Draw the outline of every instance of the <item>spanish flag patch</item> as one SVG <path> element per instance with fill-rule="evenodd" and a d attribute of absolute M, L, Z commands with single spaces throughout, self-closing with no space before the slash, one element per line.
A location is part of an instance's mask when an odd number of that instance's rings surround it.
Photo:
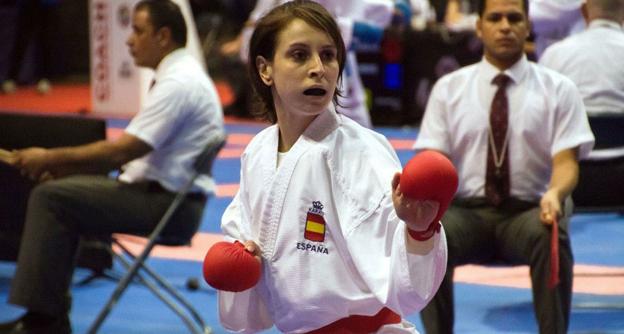
<path fill-rule="evenodd" d="M 325 225 L 324 214 L 322 211 L 323 207 L 320 201 L 313 202 L 313 207 L 309 209 L 306 218 L 304 238 L 311 241 L 319 242 L 323 242 L 325 237 L 326 223 Z"/>

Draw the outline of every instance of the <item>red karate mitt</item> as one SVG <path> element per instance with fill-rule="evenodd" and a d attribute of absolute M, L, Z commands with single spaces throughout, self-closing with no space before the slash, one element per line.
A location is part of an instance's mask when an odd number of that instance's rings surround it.
<path fill-rule="evenodd" d="M 223 241 L 214 244 L 208 251 L 205 257 L 203 265 L 203 273 L 205 281 L 211 286 L 216 289 L 226 291 L 238 292 L 246 290 L 256 285 L 260 278 L 261 270 L 261 264 L 252 254 L 245 249 L 243 244 L 237 241 L 233 243 Z"/>
<path fill-rule="evenodd" d="M 438 213 L 427 230 L 429 230 L 438 223 L 450 204 L 458 186 L 458 178 L 457 173 L 451 161 L 442 154 L 435 151 L 425 150 L 414 156 L 406 165 L 403 170 L 400 180 L 400 186 L 401 190 L 407 197 L 418 200 L 433 200 L 439 202 L 439 208 Z"/>

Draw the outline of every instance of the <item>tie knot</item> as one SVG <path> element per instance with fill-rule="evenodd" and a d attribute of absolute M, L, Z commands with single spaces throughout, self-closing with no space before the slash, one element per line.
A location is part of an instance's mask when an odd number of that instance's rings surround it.
<path fill-rule="evenodd" d="M 510 77 L 504 74 L 498 74 L 493 80 L 492 82 L 500 88 L 506 88 L 506 87 L 510 80 Z"/>

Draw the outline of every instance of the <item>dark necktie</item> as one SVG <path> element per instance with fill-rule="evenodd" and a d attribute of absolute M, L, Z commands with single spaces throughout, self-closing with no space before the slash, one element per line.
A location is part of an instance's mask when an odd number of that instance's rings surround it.
<path fill-rule="evenodd" d="M 152 91 L 151 90 L 154 86 L 156 83 L 155 79 L 152 79 L 149 86 L 148 91 Z"/>
<path fill-rule="evenodd" d="M 508 128 L 508 101 L 506 92 L 506 88 L 511 78 L 503 74 L 499 74 L 494 78 L 493 82 L 498 88 L 493 99 L 490 111 L 490 127 L 488 135 L 488 144 L 487 165 L 485 191 L 486 198 L 492 205 L 497 206 L 509 197 L 510 185 L 507 130 Z"/>

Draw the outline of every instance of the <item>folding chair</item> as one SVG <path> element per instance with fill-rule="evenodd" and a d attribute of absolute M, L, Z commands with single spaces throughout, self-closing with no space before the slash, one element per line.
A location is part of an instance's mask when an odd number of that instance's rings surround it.
<path fill-rule="evenodd" d="M 113 242 L 121 248 L 133 261 L 132 263 L 127 259 L 111 251 L 115 258 L 119 260 L 128 270 L 119 282 L 104 308 L 100 312 L 86 333 L 95 334 L 98 330 L 131 281 L 136 277 L 138 281 L 146 286 L 160 299 L 180 317 L 192 333 L 203 334 L 211 333 L 211 329 L 205 323 L 191 304 L 169 283 L 153 270 L 149 268 L 145 262 L 155 245 L 182 246 L 190 244 L 190 236 L 163 235 L 163 231 L 180 205 L 184 201 L 196 178 L 202 174 L 210 175 L 213 163 L 218 153 L 225 143 L 225 134 L 219 133 L 211 138 L 203 151 L 198 157 L 194 164 L 194 172 L 188 181 L 177 194 L 163 216 L 149 236 L 145 249 L 136 257 L 114 237 Z M 186 307 L 186 314 L 180 306 Z M 141 273 L 147 273 L 148 277 Z"/>
<path fill-rule="evenodd" d="M 579 181 L 572 195 L 575 207 L 575 212 L 616 212 L 620 214 L 624 214 L 624 167 L 624 136 L 621 131 L 624 127 L 624 110 L 620 113 L 608 114 L 589 117 L 589 122 L 596 139 L 596 144 L 593 150 L 587 158 L 579 162 Z"/>

